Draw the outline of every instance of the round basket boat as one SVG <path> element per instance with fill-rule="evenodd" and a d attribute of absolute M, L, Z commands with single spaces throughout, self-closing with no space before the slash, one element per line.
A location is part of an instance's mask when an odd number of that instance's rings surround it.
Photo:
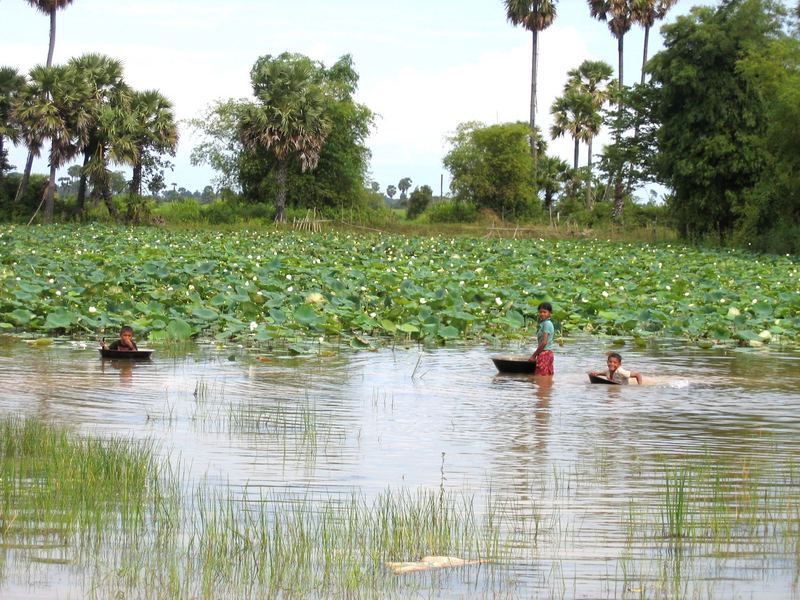
<path fill-rule="evenodd" d="M 530 361 L 528 355 L 501 355 L 491 357 L 498 371 L 502 373 L 524 373 L 531 374 L 535 372 L 536 365 L 536 361 Z"/>
<path fill-rule="evenodd" d="M 103 358 L 116 359 L 135 359 L 142 360 L 149 359 L 154 350 L 145 349 L 133 351 L 121 350 L 114 350 L 102 348 L 98 350 Z"/>

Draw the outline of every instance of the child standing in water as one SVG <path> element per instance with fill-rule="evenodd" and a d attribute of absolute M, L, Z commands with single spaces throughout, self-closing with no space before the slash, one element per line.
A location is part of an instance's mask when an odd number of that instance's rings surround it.
<path fill-rule="evenodd" d="M 603 377 L 619 384 L 628 384 L 631 377 L 634 378 L 640 386 L 642 383 L 642 377 L 639 372 L 627 371 L 621 367 L 622 359 L 620 353 L 612 352 L 607 355 L 607 363 L 608 369 L 602 372 L 594 371 L 590 371 L 589 375 Z"/>
<path fill-rule="evenodd" d="M 548 302 L 543 302 L 538 305 L 539 324 L 537 332 L 537 347 L 529 359 L 536 362 L 535 375 L 553 376 L 554 372 L 554 357 L 552 352 L 554 345 L 554 327 L 551 320 L 552 310 L 552 305 Z"/>
<path fill-rule="evenodd" d="M 119 339 L 114 341 L 110 345 L 106 345 L 105 341 L 101 342 L 101 347 L 104 349 L 120 351 L 134 351 L 139 350 L 133 338 L 133 329 L 129 326 L 123 326 L 120 331 Z"/>

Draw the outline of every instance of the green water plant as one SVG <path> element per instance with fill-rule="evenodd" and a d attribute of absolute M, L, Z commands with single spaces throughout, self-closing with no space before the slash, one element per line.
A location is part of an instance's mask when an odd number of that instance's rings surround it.
<path fill-rule="evenodd" d="M 129 323 L 140 337 L 177 342 L 200 336 L 259 344 L 281 344 L 303 354 L 319 338 L 343 340 L 350 347 L 370 349 L 380 340 L 423 340 L 442 345 L 460 339 L 519 339 L 531 335 L 538 303 L 547 299 L 555 304 L 554 318 L 563 334 L 580 331 L 643 341 L 654 336 L 682 337 L 704 344 L 727 343 L 755 346 L 794 343 L 800 331 L 800 269 L 794 256 L 765 257 L 734 250 L 706 250 L 675 245 L 625 244 L 595 240 L 563 240 L 444 237 L 431 238 L 333 232 L 317 234 L 275 230 L 226 232 L 202 231 L 171 232 L 150 228 L 122 229 L 97 226 L 1 227 L 0 232 L 0 330 L 46 334 L 101 335 Z"/>

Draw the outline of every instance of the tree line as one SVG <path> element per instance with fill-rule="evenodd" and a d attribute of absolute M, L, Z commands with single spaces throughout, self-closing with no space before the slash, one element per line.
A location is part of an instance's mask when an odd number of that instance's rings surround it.
<path fill-rule="evenodd" d="M 174 155 L 178 140 L 178 131 L 172 105 L 158 90 L 135 90 L 125 82 L 122 62 L 101 54 L 91 53 L 69 59 L 65 64 L 52 65 L 55 40 L 57 11 L 71 4 L 71 0 L 26 0 L 50 18 L 50 37 L 46 64 L 34 67 L 25 75 L 12 66 L 0 67 L 0 183 L 4 184 L 11 167 L 8 161 L 7 143 L 24 143 L 28 150 L 28 157 L 14 194 L 13 205 L 17 205 L 27 190 L 34 158 L 47 151 L 49 177 L 41 194 L 44 222 L 52 222 L 56 187 L 56 171 L 78 157 L 81 161 L 74 213 L 80 217 L 85 209 L 87 192 L 97 199 L 102 199 L 111 215 L 117 217 L 117 210 L 112 198 L 112 185 L 115 173 L 110 168 L 112 164 L 128 165 L 133 169 L 128 193 L 133 197 L 141 195 L 143 181 L 147 182 L 151 190 L 163 187 L 164 154 Z"/>
<path fill-rule="evenodd" d="M 557 18 L 557 0 L 503 0 L 507 20 L 532 34 L 530 122 L 487 125 L 476 122 L 462 123 L 449 138 L 450 150 L 442 161 L 452 175 L 453 214 L 470 215 L 484 207 L 514 219 L 553 219 L 554 212 L 590 223 L 604 213 L 621 224 L 635 191 L 654 182 L 667 188 L 664 212 L 684 238 L 750 245 L 767 251 L 800 251 L 800 214 L 796 163 L 800 158 L 800 134 L 797 130 L 800 90 L 800 3 L 790 8 L 776 0 L 723 0 L 716 8 L 698 7 L 663 28 L 664 50 L 648 58 L 649 30 L 675 6 L 675 0 L 587 0 L 587 16 L 606 24 L 618 46 L 617 70 L 602 61 L 588 60 L 568 72 L 563 92 L 552 104 L 549 138 L 570 137 L 574 148 L 571 164 L 548 154 L 548 141 L 537 123 L 537 73 L 539 37 Z M 359 78 L 349 54 L 328 66 L 297 53 L 260 56 L 250 71 L 253 98 L 218 101 L 193 123 L 206 137 L 192 152 L 192 162 L 209 164 L 217 173 L 217 184 L 240 202 L 274 204 L 274 218 L 281 221 L 287 206 L 326 209 L 347 207 L 365 209 L 381 188 L 367 178 L 370 153 L 365 141 L 374 123 L 374 112 L 353 100 Z M 8 171 L 4 141 L 24 142 L 34 156 L 49 142 L 50 176 L 44 218 L 51 219 L 55 169 L 76 157 L 83 158 L 76 210 L 82 211 L 87 186 L 113 210 L 109 192 L 112 162 L 133 166 L 130 194 L 140 194 L 143 179 L 151 191 L 163 185 L 164 156 L 174 153 L 178 138 L 171 106 L 158 92 L 136 92 L 125 85 L 120 64 L 107 56 L 87 55 L 56 66 L 37 67 L 24 76 L 7 67 L 0 73 L 0 178 Z M 624 86 L 623 45 L 627 32 L 637 24 L 645 29 L 641 76 L 634 86 Z M 428 185 L 415 190 L 413 216 L 435 208 Z M 69 1 L 28 1 L 51 16 L 51 52 L 56 11 Z M 613 140 L 596 154 L 592 143 L 605 127 Z M 412 180 L 407 176 L 385 193 L 409 192 Z M 586 147 L 585 166 L 580 165 L 581 145 Z"/>

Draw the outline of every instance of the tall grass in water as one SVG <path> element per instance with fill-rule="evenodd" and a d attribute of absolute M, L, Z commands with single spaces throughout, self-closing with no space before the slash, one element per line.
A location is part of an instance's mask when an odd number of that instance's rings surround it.
<path fill-rule="evenodd" d="M 55 542 L 65 547 L 80 539 L 83 546 L 99 544 L 106 532 L 143 528 L 147 519 L 147 509 L 154 499 L 164 495 L 152 446 L 147 443 L 135 443 L 119 439 L 102 440 L 75 436 L 66 429 L 49 425 L 36 420 L 8 417 L 0 421 L 0 545 L 7 546 L 24 541 L 41 550 Z"/>

